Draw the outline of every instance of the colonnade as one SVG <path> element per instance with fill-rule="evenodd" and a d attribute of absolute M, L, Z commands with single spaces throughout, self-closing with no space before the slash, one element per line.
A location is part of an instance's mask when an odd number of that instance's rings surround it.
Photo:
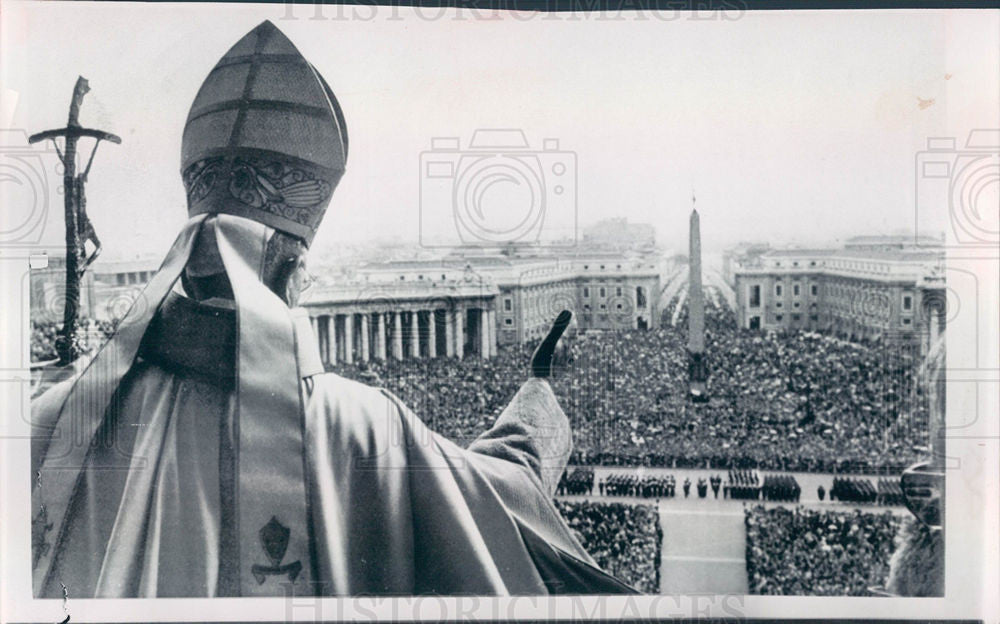
<path fill-rule="evenodd" d="M 351 363 L 356 361 L 430 358 L 443 356 L 463 358 L 472 355 L 487 358 L 496 356 L 497 344 L 496 313 L 493 309 L 472 307 L 466 308 L 457 307 L 448 309 L 422 309 L 368 312 L 326 312 L 318 309 L 312 313 L 311 320 L 323 362 L 328 364 Z"/>

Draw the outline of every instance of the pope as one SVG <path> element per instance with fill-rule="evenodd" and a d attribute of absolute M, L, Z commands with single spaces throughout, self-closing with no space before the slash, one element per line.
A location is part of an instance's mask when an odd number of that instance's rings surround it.
<path fill-rule="evenodd" d="M 552 497 L 571 450 L 569 423 L 549 385 L 552 352 L 572 315 L 562 312 L 530 362 L 530 375 L 490 429 L 464 450 L 430 430 L 390 392 L 324 372 L 308 318 L 296 304 L 304 283 L 306 253 L 347 163 L 348 139 L 343 113 L 328 83 L 273 24 L 265 21 L 237 42 L 210 72 L 192 104 L 183 135 L 181 169 L 190 215 L 156 274 L 103 348 L 70 379 L 52 388 L 33 403 L 32 490 L 34 592 L 37 597 L 62 597 L 63 585 L 72 597 L 214 597 L 380 595 L 497 595 L 632 593 L 632 589 L 598 568 L 553 507 Z"/>

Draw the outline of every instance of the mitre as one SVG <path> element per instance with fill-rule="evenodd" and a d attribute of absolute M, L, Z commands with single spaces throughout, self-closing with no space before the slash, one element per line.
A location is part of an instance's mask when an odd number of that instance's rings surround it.
<path fill-rule="evenodd" d="M 269 21 L 264 21 L 243 37 L 217 63 L 203 83 L 191 107 L 183 133 L 181 170 L 187 193 L 189 216 L 224 213 L 251 219 L 300 238 L 310 245 L 336 187 L 344 172 L 349 142 L 341 108 L 328 84 L 282 32 Z"/>

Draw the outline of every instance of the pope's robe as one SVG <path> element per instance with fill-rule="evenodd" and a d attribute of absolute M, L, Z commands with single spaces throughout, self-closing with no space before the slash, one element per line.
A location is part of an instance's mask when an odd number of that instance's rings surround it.
<path fill-rule="evenodd" d="M 295 323 L 296 347 L 304 408 L 303 437 L 310 561 L 268 560 L 268 538 L 288 530 L 281 522 L 283 509 L 266 510 L 276 522 L 261 529 L 261 544 L 239 543 L 239 533 L 232 530 L 238 505 L 268 505 L 267 501 L 234 501 L 233 463 L 239 452 L 233 442 L 235 391 L 225 380 L 191 363 L 212 350 L 214 336 L 178 335 L 166 341 L 170 348 L 144 348 L 119 387 L 82 469 L 61 531 L 34 527 L 36 547 L 55 549 L 49 574 L 34 590 L 41 597 L 61 597 L 63 584 L 73 597 L 190 597 L 239 595 L 239 585 L 227 581 L 236 566 L 258 566 L 263 592 L 283 596 L 298 566 L 310 566 L 310 595 L 514 595 L 564 593 L 629 593 L 633 590 L 600 570 L 572 534 L 551 501 L 570 451 L 570 426 L 546 380 L 527 380 L 491 428 L 465 450 L 430 430 L 393 394 L 319 370 L 316 340 L 307 321 Z M 33 419 L 39 432 L 52 431 L 70 382 L 55 387 L 34 402 Z M 50 446 L 43 435 L 32 446 L 33 473 L 40 467 Z"/>

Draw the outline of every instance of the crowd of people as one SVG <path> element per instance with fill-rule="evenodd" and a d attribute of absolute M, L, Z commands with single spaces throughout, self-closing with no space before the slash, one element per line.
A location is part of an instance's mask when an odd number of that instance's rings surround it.
<path fill-rule="evenodd" d="M 843 477 L 835 477 L 829 493 L 831 501 L 838 501 L 854 503 L 865 503 L 872 504 L 877 502 L 878 494 L 877 490 L 868 479 Z"/>
<path fill-rule="evenodd" d="M 706 346 L 709 403 L 688 402 L 685 321 L 651 330 L 581 331 L 565 336 L 556 360 L 560 372 L 551 383 L 570 420 L 574 437 L 573 465 L 613 465 L 881 474 L 896 474 L 922 457 L 928 440 L 926 398 L 916 380 L 918 365 L 907 349 L 891 343 L 853 343 L 812 332 L 765 333 L 738 328 L 728 308 L 706 305 Z M 440 358 L 336 365 L 334 371 L 352 378 L 374 377 L 404 400 L 435 430 L 462 444 L 487 429 L 524 379 L 533 344 L 500 346 L 498 355 L 488 360 Z"/>
<path fill-rule="evenodd" d="M 800 500 L 801 492 L 801 488 L 793 475 L 766 475 L 761 488 L 761 497 L 767 501 L 796 502 Z"/>
<path fill-rule="evenodd" d="M 643 593 L 658 593 L 660 585 L 660 575 L 662 531 L 656 507 L 649 505 L 635 505 L 612 502 L 571 502 L 556 500 L 556 506 L 580 542 L 601 568 Z"/>
<path fill-rule="evenodd" d="M 750 593 L 772 595 L 869 596 L 871 588 L 884 586 L 889 570 L 889 563 L 900 521 L 890 512 L 876 514 L 859 511 L 849 512 L 820 511 L 799 507 L 792 509 L 781 507 L 767 508 L 758 505 L 745 509 L 746 541 L 746 560 Z"/>

